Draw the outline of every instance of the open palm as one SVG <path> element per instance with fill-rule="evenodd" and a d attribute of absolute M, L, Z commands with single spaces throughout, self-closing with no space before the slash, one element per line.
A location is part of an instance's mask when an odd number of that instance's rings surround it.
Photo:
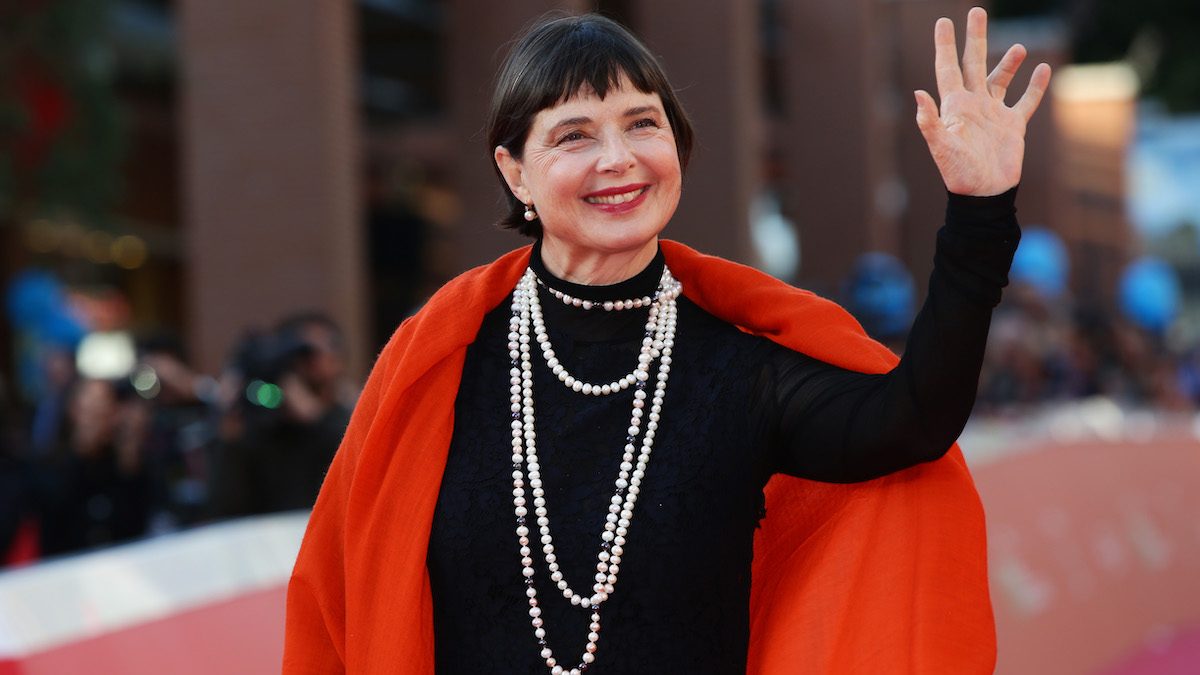
<path fill-rule="evenodd" d="M 1050 81 L 1050 68 L 1045 62 L 1036 67 L 1026 91 L 1011 108 L 1004 101 L 1008 87 L 1026 55 L 1026 49 L 1018 43 L 1010 48 L 990 75 L 986 71 L 987 43 L 987 14 L 977 6 L 968 13 L 967 34 L 961 66 L 957 57 L 953 22 L 944 17 L 935 24 L 935 67 L 938 91 L 941 102 L 940 109 L 928 92 L 916 91 L 917 122 L 948 190 L 956 194 L 986 196 L 1003 193 L 1019 183 L 1024 153 L 1024 140 L 1027 123 L 1039 105 Z"/>

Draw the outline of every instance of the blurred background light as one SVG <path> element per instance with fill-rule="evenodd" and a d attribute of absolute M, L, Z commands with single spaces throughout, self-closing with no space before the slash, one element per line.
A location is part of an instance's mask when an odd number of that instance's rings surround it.
<path fill-rule="evenodd" d="M 1179 313 L 1181 298 L 1180 284 L 1175 271 L 1163 261 L 1152 257 L 1143 257 L 1130 264 L 1121 278 L 1119 290 L 1121 307 L 1126 316 L 1143 328 L 1158 333 L 1163 333 Z"/>
<path fill-rule="evenodd" d="M 1044 227 L 1028 226 L 1022 228 L 1021 239 L 1014 257 L 1010 273 L 1010 279 L 1028 284 L 1048 298 L 1057 298 L 1066 290 L 1069 273 L 1069 264 L 1067 250 L 1060 237 Z"/>
<path fill-rule="evenodd" d="M 113 331 L 92 333 L 83 338 L 79 345 L 76 355 L 76 366 L 80 375 L 86 378 L 104 380 L 114 380 L 127 377 L 135 367 L 137 359 L 134 341 L 127 332 Z"/>

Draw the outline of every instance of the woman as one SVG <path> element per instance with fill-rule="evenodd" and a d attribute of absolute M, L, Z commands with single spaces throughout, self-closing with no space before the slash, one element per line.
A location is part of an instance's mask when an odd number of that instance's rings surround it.
<path fill-rule="evenodd" d="M 692 135 L 687 119 L 653 56 L 620 26 L 594 15 L 539 23 L 514 47 L 500 74 L 489 125 L 489 146 L 511 200 L 508 220 L 538 241 L 451 282 L 399 330 L 378 360 L 317 502 L 289 589 L 285 672 L 582 673 L 991 672 L 996 650 L 987 593 L 981 509 L 960 454 L 951 447 L 971 408 L 989 320 L 1019 236 L 1012 203 L 1021 168 L 1024 129 L 1049 81 L 1049 69 L 1040 65 L 1025 96 L 1010 109 L 1002 98 L 1025 53 L 1012 47 L 990 77 L 985 75 L 986 16 L 979 8 L 971 11 L 962 69 L 955 55 L 953 25 L 944 18 L 935 27 L 941 111 L 926 92 L 917 92 L 918 122 L 951 194 L 927 299 L 900 364 L 834 305 L 747 269 L 657 238 L 677 206 Z"/>

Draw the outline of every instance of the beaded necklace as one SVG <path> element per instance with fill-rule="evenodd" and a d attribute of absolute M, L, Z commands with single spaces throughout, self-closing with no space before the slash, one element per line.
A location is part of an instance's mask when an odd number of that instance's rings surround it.
<path fill-rule="evenodd" d="M 599 303 L 572 298 L 545 285 L 530 268 L 514 289 L 508 346 L 511 358 L 510 385 L 514 509 L 523 576 L 530 608 L 528 612 L 541 655 L 552 675 L 582 675 L 595 660 L 600 630 L 600 609 L 614 591 L 628 532 L 660 419 L 669 374 L 677 320 L 677 299 L 682 287 L 665 266 L 655 297 Z M 566 387 L 586 395 L 603 396 L 634 387 L 631 416 L 622 461 L 600 540 L 592 594 L 583 593 L 566 580 L 557 562 L 536 448 L 535 411 L 532 384 L 531 344 L 536 342 L 548 367 Z M 615 310 L 649 305 L 649 313 L 637 365 L 631 373 L 613 382 L 597 385 L 572 376 L 556 357 L 546 331 L 537 289 L 539 283 L 566 304 L 587 309 L 597 306 Z M 532 504 L 539 542 L 552 581 L 572 605 L 592 613 L 587 642 L 577 665 L 569 669 L 559 664 L 549 644 L 534 582 L 532 533 L 527 520 Z M 651 364 L 657 359 L 658 369 L 648 412 L 646 403 Z"/>

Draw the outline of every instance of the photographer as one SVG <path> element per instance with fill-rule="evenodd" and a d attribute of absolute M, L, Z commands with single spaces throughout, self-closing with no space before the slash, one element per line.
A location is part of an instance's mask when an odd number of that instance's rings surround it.
<path fill-rule="evenodd" d="M 348 423 L 350 410 L 341 397 L 345 367 L 341 331 L 330 318 L 316 313 L 296 315 L 283 320 L 273 333 L 247 336 L 235 351 L 232 368 L 226 373 L 222 387 L 226 397 L 226 409 L 221 423 L 211 487 L 212 505 L 216 517 L 230 517 L 312 507 L 326 471 Z"/>

